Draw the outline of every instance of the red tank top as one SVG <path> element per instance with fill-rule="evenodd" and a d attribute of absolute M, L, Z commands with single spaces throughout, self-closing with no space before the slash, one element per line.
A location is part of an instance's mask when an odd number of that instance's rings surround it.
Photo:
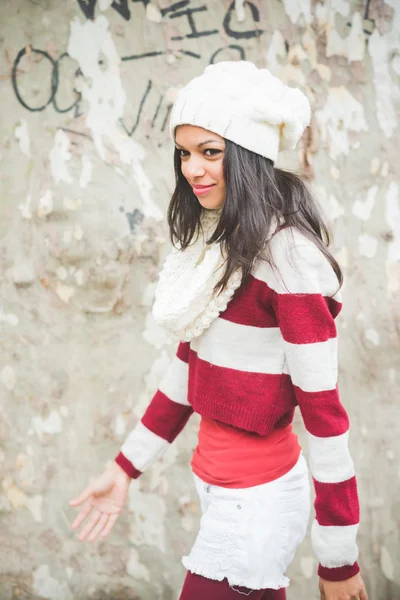
<path fill-rule="evenodd" d="M 270 434 L 263 437 L 255 433 L 251 433 L 213 420 L 202 416 L 198 437 L 198 443 L 191 462 L 193 472 L 205 482 L 214 485 L 230 488 L 245 488 L 263 484 L 283 476 L 297 463 L 301 450 L 297 436 L 293 433 L 291 424 L 283 428 L 276 429 Z"/>

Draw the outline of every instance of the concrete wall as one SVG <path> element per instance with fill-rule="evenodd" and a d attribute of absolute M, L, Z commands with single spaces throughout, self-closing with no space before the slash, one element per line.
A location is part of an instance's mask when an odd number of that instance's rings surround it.
<path fill-rule="evenodd" d="M 150 312 L 157 272 L 168 247 L 164 215 L 173 186 L 172 143 L 168 138 L 167 120 L 176 89 L 214 60 L 249 58 L 307 92 L 316 112 L 312 128 L 299 151 L 282 156 L 283 164 L 308 171 L 335 234 L 334 252 L 345 271 L 344 309 L 339 321 L 341 394 L 352 421 L 351 449 L 357 468 L 362 510 L 360 557 L 371 600 L 400 599 L 400 523 L 399 368 L 400 217 L 398 144 L 400 59 L 400 6 L 397 0 L 363 2 L 294 0 L 240 1 L 186 0 L 182 2 L 138 0 L 3 0 L 1 4 L 0 235 L 0 325 L 1 329 L 0 404 L 0 600 L 15 598 L 176 600 L 185 573 L 178 560 L 195 538 L 199 515 L 188 462 L 196 442 L 197 421 L 194 417 L 166 457 L 132 487 L 129 506 L 108 541 L 80 546 L 69 528 L 75 512 L 66 504 L 112 457 L 150 400 L 174 350 L 168 337 L 153 323 Z M 307 537 L 290 571 L 292 583 L 288 599 L 317 600 L 316 563 Z M 303 427 L 298 418 L 295 425 L 303 442 Z"/>

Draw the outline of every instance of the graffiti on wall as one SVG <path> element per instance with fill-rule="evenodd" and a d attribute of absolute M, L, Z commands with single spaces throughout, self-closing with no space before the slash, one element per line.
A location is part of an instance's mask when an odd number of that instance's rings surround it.
<path fill-rule="evenodd" d="M 254 24 L 246 29 L 239 30 L 234 27 L 233 16 L 235 9 L 235 1 L 231 2 L 222 20 L 220 29 L 214 28 L 202 29 L 197 20 L 197 15 L 208 12 L 207 5 L 193 7 L 190 0 L 181 0 L 159 10 L 162 23 L 178 22 L 183 33 L 169 37 L 172 42 L 183 42 L 177 51 L 164 48 L 120 57 L 121 62 L 128 64 L 154 57 L 176 53 L 211 64 L 227 58 L 241 60 L 246 60 L 246 53 L 242 41 L 260 37 L 265 32 L 260 27 L 260 12 L 256 5 L 249 1 L 244 4 L 248 7 L 248 14 Z M 57 97 L 62 78 L 60 66 L 63 61 L 72 60 L 67 51 L 56 58 L 47 51 L 29 45 L 21 49 L 15 57 L 12 68 L 12 86 L 18 102 L 29 112 L 40 112 L 51 106 L 59 114 L 69 113 L 76 118 L 82 114 L 82 95 L 76 84 L 73 88 L 74 101 L 64 107 Z M 153 80 L 150 78 L 142 83 L 142 89 L 138 92 L 139 100 L 136 112 L 130 119 L 131 125 L 127 125 L 123 118 L 120 118 L 120 126 L 129 137 L 133 136 L 141 122 L 146 104 L 152 95 L 159 94 L 154 112 L 150 117 L 151 129 L 158 127 L 162 133 L 166 128 L 172 105 L 158 89 Z M 38 103 L 23 91 L 21 83 L 23 72 L 21 66 L 25 58 L 34 58 L 35 63 L 46 61 L 48 65 L 48 97 Z M 209 55 L 204 56 L 190 49 L 189 42 L 205 37 L 210 38 L 216 42 Z M 118 2 L 114 1 L 111 6 L 124 20 L 129 21 L 134 15 L 127 0 Z M 76 0 L 86 19 L 95 19 L 96 0 Z M 223 31 L 233 42 L 222 46 L 217 45 Z M 142 4 L 147 7 L 149 0 L 132 0 L 131 4 Z M 77 68 L 74 73 L 75 81 L 83 76 L 81 69 Z"/>

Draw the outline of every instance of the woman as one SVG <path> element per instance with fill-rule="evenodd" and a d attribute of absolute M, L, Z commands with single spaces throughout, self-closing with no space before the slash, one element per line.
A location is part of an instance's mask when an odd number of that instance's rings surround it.
<path fill-rule="evenodd" d="M 170 133 L 175 142 L 176 187 L 167 213 L 171 237 L 175 247 L 165 262 L 158 284 L 153 311 L 155 319 L 180 340 L 176 356 L 140 423 L 131 432 L 112 466 L 72 502 L 72 506 L 84 505 L 74 522 L 74 530 L 85 521 L 79 540 L 107 537 L 125 503 L 130 479 L 137 477 L 170 446 L 194 410 L 201 415 L 198 445 L 191 462 L 202 511 L 200 530 L 192 549 L 182 562 L 188 570 L 180 600 L 230 600 L 244 594 L 254 600 L 284 600 L 289 580 L 284 574 L 306 532 L 310 507 L 310 493 L 306 463 L 292 426 L 295 407 L 299 405 L 308 436 L 311 469 L 316 493 L 312 541 L 319 563 L 320 591 L 322 600 L 368 600 L 357 562 L 356 534 L 360 517 L 354 468 L 348 449 L 348 416 L 338 397 L 335 318 L 342 307 L 338 293 L 343 278 L 338 264 L 327 249 L 328 233 L 313 199 L 300 179 L 273 166 L 281 148 L 294 148 L 310 119 L 309 101 L 300 90 L 287 87 L 265 69 L 257 69 L 251 62 L 242 61 L 213 64 L 179 92 L 170 120 Z"/>

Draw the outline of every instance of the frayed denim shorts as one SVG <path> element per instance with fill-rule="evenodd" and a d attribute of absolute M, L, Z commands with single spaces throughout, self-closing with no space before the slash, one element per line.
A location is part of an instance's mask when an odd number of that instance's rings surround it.
<path fill-rule="evenodd" d="M 310 514 L 310 485 L 306 460 L 301 452 L 297 463 L 288 473 L 273 481 L 261 485 L 240 489 L 233 489 L 207 484 L 194 474 L 195 483 L 200 500 L 202 514 L 199 532 L 189 555 L 183 557 L 182 562 L 185 568 L 192 572 L 207 578 L 220 581 L 226 577 L 231 587 L 242 586 L 252 589 L 279 589 L 289 586 L 289 580 L 285 575 L 286 570 L 293 559 L 297 548 L 305 537 Z"/>

